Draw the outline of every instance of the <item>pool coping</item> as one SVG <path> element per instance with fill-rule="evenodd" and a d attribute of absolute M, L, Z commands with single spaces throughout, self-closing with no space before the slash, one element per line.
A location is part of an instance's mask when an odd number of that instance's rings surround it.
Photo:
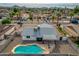
<path fill-rule="evenodd" d="M 40 54 L 49 54 L 50 53 L 49 49 L 41 45 L 36 43 L 31 43 L 33 44 L 19 44 L 14 47 L 13 48 L 11 51 L 14 55 L 15 53 L 14 49 L 15 50 L 18 46 L 23 46 L 32 45 L 36 45 L 40 47 L 45 50 L 43 53 Z"/>

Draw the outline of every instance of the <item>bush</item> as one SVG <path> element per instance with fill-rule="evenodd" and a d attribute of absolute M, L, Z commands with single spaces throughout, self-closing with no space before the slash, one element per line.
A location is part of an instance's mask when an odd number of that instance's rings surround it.
<path fill-rule="evenodd" d="M 74 42 L 79 45 L 79 40 L 78 40 L 76 41 Z"/>
<path fill-rule="evenodd" d="M 64 34 L 64 35 L 68 34 L 59 26 L 58 27 L 58 31 Z"/>
<path fill-rule="evenodd" d="M 9 19 L 5 19 L 0 22 L 3 24 L 11 24 L 11 20 Z"/>

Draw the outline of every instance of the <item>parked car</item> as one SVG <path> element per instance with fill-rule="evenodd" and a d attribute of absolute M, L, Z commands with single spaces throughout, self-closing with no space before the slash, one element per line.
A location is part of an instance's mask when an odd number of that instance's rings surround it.
<path fill-rule="evenodd" d="M 77 18 L 73 18 L 71 21 L 71 23 L 75 24 L 79 24 L 79 19 Z"/>

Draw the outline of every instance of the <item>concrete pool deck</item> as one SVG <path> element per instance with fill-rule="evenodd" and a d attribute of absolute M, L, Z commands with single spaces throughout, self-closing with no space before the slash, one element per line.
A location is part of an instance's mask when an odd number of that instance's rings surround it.
<path fill-rule="evenodd" d="M 61 55 L 61 54 L 72 54 L 72 55 L 78 55 L 77 52 L 75 50 L 73 50 L 73 48 L 72 49 L 70 45 L 63 42 L 63 43 L 58 43 L 57 45 L 59 45 L 55 47 L 55 49 L 53 49 L 51 53 L 49 52 L 51 49 L 48 49 L 48 45 L 47 44 L 38 44 L 38 45 L 40 45 L 41 47 L 44 47 L 44 49 L 46 49 L 48 52 L 46 52 L 42 54 L 48 55 L 47 54 L 50 55 L 51 54 L 53 55 L 53 53 L 59 53 Z M 17 46 L 18 44 L 15 45 L 15 46 L 8 47 L 7 49 L 5 49 L 6 50 L 6 52 L 3 53 L 6 54 L 7 51 L 7 54 L 11 53 L 10 54 L 14 54 L 12 53 L 12 49 Z M 30 43 L 30 44 L 37 44 L 37 43 Z M 29 43 L 27 43 L 25 45 L 29 45 Z M 50 45 L 52 46 L 53 44 Z M 24 44 L 22 44 L 23 46 Z M 54 50 L 56 50 L 55 52 Z M 58 47 L 58 46 L 60 46 Z M 20 43 L 19 44 L 20 44 Z M 10 49 L 9 49 L 10 48 Z"/>
<path fill-rule="evenodd" d="M 12 54 L 11 51 L 13 48 L 14 47 L 18 44 L 20 44 L 21 40 L 21 37 L 19 37 L 15 38 L 5 49 L 1 52 L 3 53 L 7 53 Z"/>
<path fill-rule="evenodd" d="M 72 49 L 68 43 L 67 44 L 63 43 L 63 44 L 58 43 L 57 45 L 59 45 L 58 50 L 59 48 L 59 52 L 56 52 L 60 54 L 62 53 L 63 54 L 68 53 L 66 54 L 70 53 L 75 54 L 77 53 Z M 3 53 L 6 54 L 4 53 L 10 54 L 8 53 L 12 54 L 12 52 L 11 52 L 14 47 L 19 44 L 22 44 L 20 43 L 22 40 L 22 38 L 20 37 L 16 38 L 14 38 L 14 41 L 13 41 L 6 47 L 4 51 L 1 52 Z M 28 27 L 26 28 L 30 27 L 34 27 L 38 24 L 32 25 L 34 24 L 27 24 L 23 25 L 24 28 Z M 42 45 L 44 48 L 46 46 L 48 50 L 48 44 L 39 44 Z M 50 54 L 57 53 L 55 52 L 51 52 L 53 53 L 48 53 Z M 27 41 L 25 44 L 29 44 Z M 50 42 L 51 46 L 53 46 L 52 42 L 51 44 Z M 32 44 L 33 44 L 33 42 L 29 43 Z M 20 30 L 23 29 L 22 27 Z M 38 43 L 37 41 L 36 43 Z M 56 51 L 57 51 L 57 50 L 56 49 Z"/>

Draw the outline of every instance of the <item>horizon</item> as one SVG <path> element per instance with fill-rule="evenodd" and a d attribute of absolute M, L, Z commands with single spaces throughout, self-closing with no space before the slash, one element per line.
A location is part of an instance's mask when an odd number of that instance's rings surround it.
<path fill-rule="evenodd" d="M 48 4 L 44 4 L 32 3 L 0 3 L 0 7 L 12 7 L 16 5 L 20 7 L 24 7 L 22 6 L 29 8 L 27 7 L 32 8 L 40 8 L 45 7 L 49 8 L 54 7 L 58 7 L 65 8 L 65 7 L 69 8 L 73 8 L 78 5 L 79 5 L 79 3 L 56 3 Z"/>

